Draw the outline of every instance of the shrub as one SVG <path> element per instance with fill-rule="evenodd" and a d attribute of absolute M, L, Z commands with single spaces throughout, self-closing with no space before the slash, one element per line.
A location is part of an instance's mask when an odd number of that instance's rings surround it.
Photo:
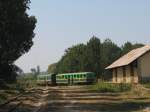
<path fill-rule="evenodd" d="M 5 95 L 1 94 L 0 95 L 0 104 L 3 104 L 7 99 L 7 97 Z"/>
<path fill-rule="evenodd" d="M 0 89 L 9 89 L 9 87 L 5 81 L 0 79 Z"/>
<path fill-rule="evenodd" d="M 28 88 L 32 88 L 35 87 L 37 83 L 36 82 L 36 77 L 34 75 L 30 74 L 28 75 L 20 76 L 17 81 L 17 88 L 26 88 L 24 89 Z"/>

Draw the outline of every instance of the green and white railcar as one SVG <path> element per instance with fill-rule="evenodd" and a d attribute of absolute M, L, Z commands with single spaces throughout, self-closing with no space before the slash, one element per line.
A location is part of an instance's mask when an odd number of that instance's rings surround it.
<path fill-rule="evenodd" d="M 59 84 L 77 84 L 86 83 L 84 84 L 92 83 L 96 82 L 96 77 L 95 73 L 91 72 L 83 72 L 79 73 L 70 73 L 58 74 L 56 77 L 56 83 Z"/>
<path fill-rule="evenodd" d="M 47 74 L 45 75 L 38 75 L 37 78 L 37 83 L 40 84 L 51 84 L 52 82 L 52 75 L 51 74 Z"/>

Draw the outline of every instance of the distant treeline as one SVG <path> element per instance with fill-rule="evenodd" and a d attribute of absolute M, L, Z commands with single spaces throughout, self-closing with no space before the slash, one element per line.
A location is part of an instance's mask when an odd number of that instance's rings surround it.
<path fill-rule="evenodd" d="M 62 57 L 59 62 L 48 66 L 48 72 L 62 73 L 79 72 L 94 72 L 96 73 L 98 78 L 99 78 L 106 75 L 104 74 L 109 74 L 106 70 L 105 72 L 105 67 L 106 67 L 121 56 L 125 54 L 131 50 L 142 46 L 145 45 L 140 43 L 132 44 L 131 42 L 127 42 L 123 45 L 120 47 L 109 39 L 105 39 L 102 43 L 100 39 L 94 36 L 86 43 L 88 44 L 83 44 L 83 43 L 75 45 L 65 50 L 65 54 Z"/>

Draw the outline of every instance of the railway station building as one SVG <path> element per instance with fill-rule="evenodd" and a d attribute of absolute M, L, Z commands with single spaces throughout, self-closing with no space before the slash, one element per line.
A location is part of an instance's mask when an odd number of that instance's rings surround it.
<path fill-rule="evenodd" d="M 146 82 L 150 82 L 150 45 L 146 45 L 146 46 L 139 48 L 133 50 L 128 53 L 117 60 L 105 69 L 113 71 L 112 72 L 112 83 L 133 83 Z"/>

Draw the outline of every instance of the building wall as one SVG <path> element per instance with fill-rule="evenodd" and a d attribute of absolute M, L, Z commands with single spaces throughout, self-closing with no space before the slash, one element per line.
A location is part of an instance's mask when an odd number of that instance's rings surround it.
<path fill-rule="evenodd" d="M 123 69 L 124 68 L 120 67 L 118 68 L 117 69 L 117 83 L 119 83 L 123 82 Z"/>
<path fill-rule="evenodd" d="M 126 83 L 130 83 L 131 81 L 130 68 L 129 64 L 127 67 L 126 65 Z"/>
<path fill-rule="evenodd" d="M 134 83 L 138 83 L 139 81 L 138 70 L 139 69 L 134 67 Z"/>
<path fill-rule="evenodd" d="M 133 70 L 134 68 L 134 77 L 132 77 L 131 72 L 131 66 L 130 65 L 126 66 L 125 67 L 125 76 L 126 76 L 124 81 L 123 72 L 123 67 L 121 67 L 113 69 L 112 76 L 113 74 L 112 81 L 113 83 L 131 83 L 133 80 L 134 83 L 138 83 L 138 72 L 137 71 L 138 69 L 134 67 Z M 117 69 L 117 82 L 116 81 L 116 74 L 115 69 Z"/>
<path fill-rule="evenodd" d="M 112 82 L 115 83 L 116 82 L 115 69 L 113 69 L 112 72 Z"/>
<path fill-rule="evenodd" d="M 139 58 L 138 63 L 139 61 L 139 66 L 140 72 L 139 70 L 141 79 L 143 81 L 147 80 L 150 81 L 150 51 L 144 55 L 143 56 Z"/>

